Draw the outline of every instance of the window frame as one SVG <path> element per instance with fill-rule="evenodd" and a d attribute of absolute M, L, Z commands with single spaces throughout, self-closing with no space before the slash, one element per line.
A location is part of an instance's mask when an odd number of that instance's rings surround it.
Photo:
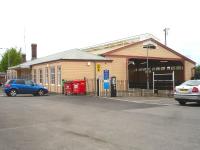
<path fill-rule="evenodd" d="M 49 68 L 47 67 L 45 67 L 45 84 L 48 85 L 49 83 Z"/>
<path fill-rule="evenodd" d="M 50 69 L 50 84 L 55 85 L 55 66 L 51 66 Z"/>
<path fill-rule="evenodd" d="M 33 69 L 33 82 L 36 83 L 37 83 L 37 70 L 35 69 Z"/>
<path fill-rule="evenodd" d="M 62 74 L 61 65 L 57 66 L 57 85 L 60 86 L 61 86 L 62 82 Z"/>
<path fill-rule="evenodd" d="M 43 69 L 39 69 L 39 73 L 38 71 L 39 75 L 39 83 L 42 84 L 43 84 Z"/>

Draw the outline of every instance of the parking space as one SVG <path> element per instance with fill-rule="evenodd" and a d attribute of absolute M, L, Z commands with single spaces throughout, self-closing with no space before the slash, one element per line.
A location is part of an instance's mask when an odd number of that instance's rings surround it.
<path fill-rule="evenodd" d="M 148 104 L 160 105 L 167 106 L 171 105 L 175 105 L 178 103 L 173 99 L 175 98 L 165 97 L 104 97 L 104 98 L 112 100 L 123 101 L 131 102 L 135 103 Z"/>
<path fill-rule="evenodd" d="M 200 120 L 198 115 L 200 111 L 199 106 L 184 107 L 177 105 L 159 105 L 158 103 L 154 104 L 150 102 L 155 101 L 153 97 L 147 100 L 134 98 L 132 102 L 128 101 L 126 97 L 124 101 L 113 99 L 83 96 L 73 96 L 51 95 L 52 96 L 34 97 L 19 96 L 17 97 L 0 97 L 0 149 L 5 150 L 15 149 L 26 150 L 45 150 L 43 149 L 54 150 L 56 149 L 61 150 L 71 149 L 92 150 L 96 149 L 111 150 L 115 150 L 144 149 L 153 150 L 162 148 L 164 150 L 172 149 L 177 150 L 186 150 L 191 149 L 195 150 L 199 149 L 200 134 L 199 129 Z"/>

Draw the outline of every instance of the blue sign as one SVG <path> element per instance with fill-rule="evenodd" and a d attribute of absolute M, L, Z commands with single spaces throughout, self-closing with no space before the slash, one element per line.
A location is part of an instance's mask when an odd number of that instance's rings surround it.
<path fill-rule="evenodd" d="M 104 80 L 104 89 L 109 89 L 109 80 Z"/>
<path fill-rule="evenodd" d="M 104 89 L 107 89 L 105 90 L 109 89 L 109 70 L 105 69 L 107 70 L 104 70 Z"/>
<path fill-rule="evenodd" d="M 105 69 L 107 70 L 104 70 L 104 80 L 109 80 L 109 70 Z"/>

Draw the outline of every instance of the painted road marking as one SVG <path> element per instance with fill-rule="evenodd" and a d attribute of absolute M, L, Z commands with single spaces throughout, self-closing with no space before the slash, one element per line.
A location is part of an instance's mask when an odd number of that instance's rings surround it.
<path fill-rule="evenodd" d="M 167 104 L 163 103 L 165 104 L 156 102 L 151 102 L 149 103 L 150 99 L 149 101 L 147 100 L 141 100 L 135 101 L 123 99 L 115 98 L 105 97 L 103 97 L 101 98 L 114 100 L 121 101 L 130 102 L 142 104 L 151 104 L 160 105 L 166 106 L 175 105 L 173 104 Z M 154 101 L 156 101 L 155 99 Z"/>

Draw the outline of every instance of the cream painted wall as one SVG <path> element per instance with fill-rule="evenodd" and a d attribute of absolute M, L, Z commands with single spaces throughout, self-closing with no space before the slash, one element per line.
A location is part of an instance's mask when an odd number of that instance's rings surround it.
<path fill-rule="evenodd" d="M 109 67 L 108 67 L 110 70 L 110 75 L 112 76 L 116 76 L 117 78 L 117 80 L 126 80 L 127 76 L 127 71 L 126 73 L 127 69 L 127 59 L 124 57 L 116 57 L 108 56 L 110 57 L 106 57 L 108 58 L 112 60 L 113 60 Z"/>
<path fill-rule="evenodd" d="M 48 84 L 40 83 L 46 86 L 52 92 L 54 92 L 61 93 L 62 89 L 61 90 L 61 86 L 58 86 L 57 79 L 57 66 L 61 66 L 62 78 L 62 79 L 67 80 L 79 80 L 88 79 L 88 83 L 87 83 L 89 87 L 88 86 L 89 91 L 91 91 L 95 89 L 95 85 L 94 81 L 95 77 L 95 68 L 96 70 L 95 62 L 91 61 L 73 61 L 68 60 L 64 61 L 59 61 L 48 63 L 40 64 L 32 66 L 32 76 L 33 74 L 34 69 L 36 69 L 37 77 L 37 81 L 35 82 L 39 83 L 39 70 L 42 69 L 43 71 L 43 80 L 44 82 L 45 73 L 44 74 L 45 67 L 48 67 L 49 69 L 49 82 L 50 80 L 50 68 L 51 66 L 55 66 L 55 84 Z M 96 77 L 103 77 L 103 70 L 106 68 L 110 69 L 111 67 L 111 62 L 106 62 L 96 61 L 96 64 L 100 64 L 101 66 L 101 72 L 96 71 Z"/>
<path fill-rule="evenodd" d="M 140 44 L 134 45 L 127 48 L 122 49 L 118 51 L 112 53 L 111 55 L 118 55 L 131 56 L 135 56 L 146 57 L 147 55 L 147 49 L 145 49 L 144 50 L 143 45 L 142 43 Z M 149 49 L 149 57 L 168 58 L 173 58 L 180 59 L 180 57 L 162 47 L 158 45 L 156 49 Z"/>
<path fill-rule="evenodd" d="M 62 67 L 62 62 L 60 61 L 54 61 L 56 62 L 51 62 L 42 64 L 34 65 L 32 67 L 32 80 L 33 78 L 34 71 L 36 68 L 36 83 L 41 84 L 47 87 L 51 93 L 52 92 L 60 93 L 62 92 L 62 88 L 60 84 L 58 84 L 58 82 L 57 67 L 60 66 Z M 51 67 L 54 66 L 55 68 L 55 84 L 51 84 L 50 81 L 50 67 Z M 48 84 L 45 83 L 45 68 L 48 67 Z M 42 69 L 43 75 L 43 81 L 44 82 L 40 83 L 39 70 Z"/>
<path fill-rule="evenodd" d="M 90 61 L 63 61 L 62 64 L 62 78 L 66 80 L 85 79 L 84 78 L 84 77 L 90 79 L 94 79 L 94 63 Z"/>
<path fill-rule="evenodd" d="M 185 68 L 184 66 L 185 70 L 184 69 L 185 77 L 184 75 L 185 80 L 190 80 L 192 76 L 192 68 L 193 68 L 196 66 L 190 62 L 186 61 L 184 61 Z"/>

